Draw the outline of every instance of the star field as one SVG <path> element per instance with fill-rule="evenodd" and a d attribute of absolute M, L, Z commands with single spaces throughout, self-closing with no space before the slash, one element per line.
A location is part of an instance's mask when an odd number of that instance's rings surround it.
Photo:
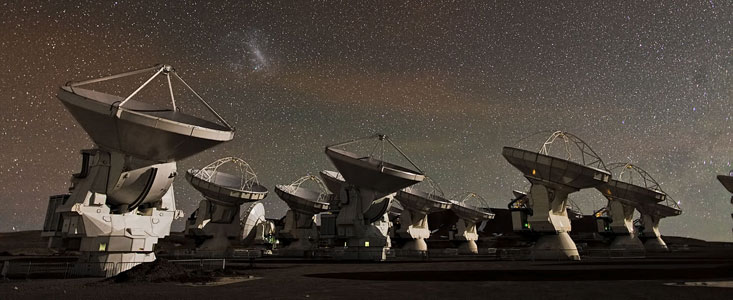
<path fill-rule="evenodd" d="M 526 189 L 527 181 L 501 157 L 501 147 L 516 145 L 536 151 L 553 130 L 566 130 L 584 139 L 607 162 L 631 162 L 647 170 L 683 208 L 683 215 L 661 221 L 662 234 L 688 236 L 714 240 L 732 240 L 729 195 L 714 178 L 733 169 L 733 78 L 733 2 L 717 0 L 692 1 L 563 1 L 555 4 L 544 1 L 312 1 L 149 2 L 143 1 L 13 1 L 0 4 L 0 179 L 0 231 L 40 229 L 49 196 L 66 192 L 70 175 L 79 170 L 80 150 L 94 145 L 54 95 L 66 81 L 91 78 L 163 63 L 171 64 L 224 118 L 237 127 L 236 140 L 178 163 L 179 171 L 203 166 L 222 156 L 238 156 L 249 162 L 267 187 L 290 182 L 305 174 L 332 167 L 323 153 L 323 146 L 378 132 L 387 134 L 450 195 L 473 190 L 496 207 L 505 207 L 513 189 Z M 174 183 L 178 205 L 189 216 L 202 197 L 180 177 Z M 586 214 L 606 204 L 593 189 L 571 196 Z M 272 192 L 265 201 L 269 216 L 282 216 L 287 206 Z"/>

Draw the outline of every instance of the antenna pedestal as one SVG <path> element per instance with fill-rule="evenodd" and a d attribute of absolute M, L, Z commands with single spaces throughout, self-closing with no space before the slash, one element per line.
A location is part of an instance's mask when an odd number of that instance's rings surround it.
<path fill-rule="evenodd" d="M 478 254 L 478 247 L 476 243 L 479 237 L 477 231 L 477 225 L 474 221 L 462 218 L 459 218 L 456 224 L 456 234 L 453 236 L 453 240 L 458 241 L 459 245 L 458 250 L 459 254 Z"/>
<path fill-rule="evenodd" d="M 422 212 L 406 208 L 402 212 L 399 218 L 401 226 L 400 229 L 396 232 L 400 237 L 410 239 L 409 241 L 405 243 L 402 249 L 406 250 L 419 251 L 424 252 L 428 250 L 425 240 L 430 237 L 430 231 L 428 225 L 428 221 L 427 214 Z"/>
<path fill-rule="evenodd" d="M 339 195 L 340 209 L 336 218 L 337 232 L 338 238 L 347 240 L 343 259 L 354 260 L 374 260 L 378 261 L 385 260 L 388 251 L 391 246 L 391 240 L 389 236 L 389 227 L 388 210 L 394 198 L 394 193 L 385 196 L 381 193 L 368 189 L 350 186 L 343 189 Z"/>
<path fill-rule="evenodd" d="M 669 250 L 666 244 L 662 239 L 660 236 L 655 237 L 645 238 L 646 240 L 643 245 L 647 251 L 654 252 L 665 252 L 669 251 Z"/>
<path fill-rule="evenodd" d="M 614 200 L 609 200 L 608 207 L 608 214 L 611 220 L 611 221 L 608 225 L 610 230 L 613 234 L 620 235 L 633 235 L 634 231 L 633 224 L 633 216 L 635 209 L 635 207 L 623 204 L 622 202 Z"/>
<path fill-rule="evenodd" d="M 489 205 L 474 193 L 468 193 L 468 196 L 461 201 L 452 201 L 450 208 L 458 218 L 455 225 L 456 226 L 456 230 L 455 234 L 449 236 L 451 240 L 458 242 L 458 250 L 459 254 L 478 254 L 478 246 L 475 244 L 479 237 L 477 228 L 477 224 L 483 222 L 493 219 L 495 214 L 478 207 L 472 206 L 467 204 L 468 197 L 475 197 L 482 201 L 482 206 L 486 207 Z"/>
<path fill-rule="evenodd" d="M 531 227 L 532 231 L 536 232 L 549 233 L 569 232 L 571 229 L 571 223 L 567 214 L 567 198 L 570 193 L 578 191 L 577 189 L 537 179 L 531 177 L 527 177 L 531 183 L 530 193 L 528 193 L 529 201 L 529 207 L 534 213 L 526 218 Z"/>
<path fill-rule="evenodd" d="M 83 158 L 82 172 L 72 175 L 70 194 L 66 200 L 51 202 L 56 207 L 48 209 L 56 221 L 52 224 L 44 224 L 44 236 L 50 236 L 49 245 L 82 252 L 81 261 L 94 263 L 95 267 L 88 270 L 89 275 L 105 274 L 110 276 L 133 267 L 138 264 L 155 260 L 153 249 L 159 238 L 163 238 L 169 234 L 172 221 L 182 216 L 182 211 L 176 209 L 171 183 L 176 174 L 176 162 L 158 163 L 138 159 L 121 153 L 99 149 L 82 150 Z"/>
<path fill-rule="evenodd" d="M 226 256 L 231 249 L 231 245 L 230 240 L 238 238 L 240 234 L 240 205 L 223 205 L 217 201 L 206 198 L 200 201 L 199 207 L 191 216 L 188 220 L 185 234 L 193 238 L 198 241 L 196 250 L 216 256 Z"/>
<path fill-rule="evenodd" d="M 344 252 L 342 259 L 357 260 L 385 260 L 391 244 L 389 233 L 391 223 L 388 217 L 388 211 L 392 205 L 395 194 L 386 194 L 367 188 L 354 186 L 346 182 L 338 172 L 328 171 L 322 171 L 320 174 L 329 190 L 339 197 L 334 200 L 338 205 L 338 211 L 335 211 L 335 239 L 344 240 L 347 247 Z"/>
<path fill-rule="evenodd" d="M 476 240 L 468 240 L 464 242 L 459 244 L 458 251 L 459 254 L 464 254 L 469 255 L 478 254 L 478 247 L 476 243 Z"/>
<path fill-rule="evenodd" d="M 532 254 L 533 259 L 542 260 L 561 260 L 565 259 L 574 260 L 580 260 L 580 258 L 576 245 L 567 232 L 558 232 L 557 234 L 551 235 L 543 235 L 538 239 L 532 249 Z"/>
<path fill-rule="evenodd" d="M 659 223 L 662 217 L 653 215 L 646 212 L 642 208 L 641 215 L 641 224 L 643 228 L 640 238 L 644 241 L 644 246 L 647 251 L 654 252 L 665 252 L 669 250 L 666 244 L 662 239 L 659 230 Z"/>
<path fill-rule="evenodd" d="M 287 213 L 284 220 L 285 224 L 278 234 L 279 238 L 290 243 L 278 254 L 285 256 L 306 256 L 318 247 L 320 237 L 317 225 L 315 221 L 316 215 L 322 212 L 327 212 L 330 208 L 330 202 L 334 196 L 328 192 L 320 179 L 311 175 L 307 175 L 297 180 L 293 183 L 289 185 L 277 185 L 275 191 L 280 198 L 287 203 L 290 208 Z M 318 191 L 308 189 L 300 186 L 307 181 L 313 181 L 318 185 L 319 189 Z"/>
<path fill-rule="evenodd" d="M 303 256 L 305 251 L 311 251 L 317 249 L 318 244 L 312 242 L 318 240 L 318 231 L 315 220 L 315 215 L 299 213 L 292 210 L 288 210 L 284 220 L 284 226 L 280 233 L 280 237 L 285 240 L 290 242 L 283 250 L 288 253 L 286 256 Z"/>
<path fill-rule="evenodd" d="M 616 236 L 611 243 L 609 248 L 612 250 L 633 253 L 643 254 L 645 250 L 645 246 L 640 239 L 632 234 L 633 235 L 620 235 Z"/>
<path fill-rule="evenodd" d="M 609 222 L 603 227 L 598 229 L 601 233 L 612 236 L 613 239 L 610 245 L 610 250 L 619 250 L 635 252 L 644 252 L 645 249 L 642 242 L 635 234 L 633 222 L 633 218 L 635 207 L 616 200 L 613 198 L 609 198 L 607 209 Z M 600 221 L 606 221 L 599 219 Z"/>
<path fill-rule="evenodd" d="M 568 234 L 571 230 L 571 222 L 567 214 L 567 199 L 569 194 L 579 190 L 577 189 L 541 180 L 527 176 L 532 185 L 528 194 L 529 202 L 529 207 L 534 214 L 527 216 L 527 222 L 531 230 L 542 235 L 537 241 L 532 249 L 535 259 L 557 259 L 564 258 L 572 260 L 579 260 L 579 255 L 575 244 Z"/>
<path fill-rule="evenodd" d="M 433 193 L 426 193 L 410 187 L 397 191 L 396 198 L 403 207 L 403 209 L 399 217 L 400 227 L 396 232 L 399 237 L 409 240 L 402 246 L 403 250 L 409 250 L 405 253 L 423 255 L 428 249 L 425 240 L 429 238 L 431 233 L 428 224 L 428 214 L 451 208 L 451 203 L 447 200 Z"/>

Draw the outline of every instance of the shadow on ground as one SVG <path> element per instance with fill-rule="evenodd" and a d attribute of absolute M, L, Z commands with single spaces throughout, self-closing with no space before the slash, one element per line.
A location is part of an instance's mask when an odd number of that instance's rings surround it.
<path fill-rule="evenodd" d="M 687 268 L 622 268 L 587 270 L 548 269 L 534 270 L 444 270 L 409 271 L 364 272 L 354 272 L 307 274 L 305 277 L 337 279 L 386 281 L 566 281 L 631 280 L 663 280 L 696 279 L 727 278 L 733 277 L 733 264 L 715 267 Z"/>

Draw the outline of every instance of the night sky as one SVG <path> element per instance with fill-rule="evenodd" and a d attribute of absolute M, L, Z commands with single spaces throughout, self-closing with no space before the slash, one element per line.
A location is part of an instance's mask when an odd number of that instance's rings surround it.
<path fill-rule="evenodd" d="M 513 189 L 527 189 L 527 181 L 501 157 L 501 147 L 516 145 L 536 151 L 553 130 L 568 130 L 585 140 L 607 162 L 632 162 L 647 170 L 683 208 L 683 216 L 662 220 L 662 234 L 732 241 L 730 196 L 714 177 L 733 169 L 733 77 L 733 2 L 718 0 L 684 1 L 536 1 L 286 1 L 282 4 L 269 1 L 194 2 L 188 1 L 88 1 L 13 1 L 0 4 L 0 80 L 0 231 L 41 229 L 49 195 L 65 193 L 70 175 L 80 169 L 80 150 L 94 145 L 55 96 L 58 87 L 71 80 L 82 80 L 167 62 L 225 118 L 237 128 L 235 140 L 178 163 L 179 172 L 204 165 L 223 156 L 239 156 L 250 163 L 264 185 L 286 184 L 305 174 L 332 167 L 323 152 L 323 146 L 378 132 L 387 134 L 450 195 L 471 191 L 483 195 L 494 207 L 505 207 Z M 174 183 L 179 209 L 190 215 L 202 197 L 180 177 Z M 571 196 L 586 214 L 606 204 L 594 189 Z M 287 206 L 272 192 L 265 201 L 269 216 L 282 216 Z M 138 87 L 131 83 L 126 94 Z"/>

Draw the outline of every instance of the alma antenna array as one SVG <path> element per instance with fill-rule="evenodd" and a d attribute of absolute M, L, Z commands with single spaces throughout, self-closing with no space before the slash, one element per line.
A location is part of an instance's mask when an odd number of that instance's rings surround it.
<path fill-rule="evenodd" d="M 453 238 L 461 242 L 458 249 L 460 254 L 478 254 L 478 247 L 476 243 L 478 239 L 477 224 L 486 221 L 494 219 L 495 215 L 489 208 L 488 202 L 481 196 L 472 192 L 468 192 L 455 196 L 451 201 L 452 204 L 450 208 L 458 218 L 456 225 L 457 234 Z M 478 205 L 471 205 L 470 202 L 478 202 Z"/>
<path fill-rule="evenodd" d="M 203 195 L 204 199 L 200 202 L 199 207 L 190 217 L 186 230 L 187 235 L 203 242 L 196 248 L 218 255 L 225 255 L 231 248 L 230 240 L 241 237 L 240 210 L 241 204 L 262 200 L 268 195 L 268 189 L 260 184 L 255 173 L 248 163 L 240 158 L 226 157 L 215 161 L 201 169 L 189 169 L 186 173 L 185 178 L 191 185 Z M 219 169 L 226 165 L 233 165 L 239 173 L 235 175 L 225 172 Z"/>
<path fill-rule="evenodd" d="M 286 249 L 286 253 L 301 256 L 306 251 L 315 250 L 318 246 L 318 230 L 316 224 L 316 215 L 329 210 L 331 200 L 333 196 L 328 190 L 324 184 L 318 177 L 311 175 L 307 175 L 300 178 L 288 185 L 277 185 L 275 190 L 277 195 L 291 207 L 286 214 L 284 228 L 279 232 L 283 239 L 291 241 Z M 311 189 L 301 186 L 307 182 L 312 182 L 316 185 L 317 189 Z"/>
<path fill-rule="evenodd" d="M 531 184 L 530 190 L 527 195 L 526 210 L 516 210 L 520 218 L 528 224 L 528 229 L 539 236 L 532 250 L 534 257 L 540 259 L 550 259 L 565 258 L 578 261 L 580 257 L 576 246 L 568 233 L 571 229 L 571 224 L 567 212 L 568 195 L 579 190 L 597 186 L 609 181 L 610 175 L 601 159 L 584 141 L 572 134 L 561 131 L 556 131 L 545 141 L 539 152 L 535 152 L 512 147 L 504 147 L 502 154 L 509 163 L 522 172 Z M 561 146 L 567 155 L 564 159 L 549 155 L 550 146 L 558 140 L 562 141 Z M 580 155 L 574 158 L 579 161 L 571 161 L 573 149 L 578 150 Z M 531 214 L 526 213 L 531 210 Z"/>
<path fill-rule="evenodd" d="M 647 207 L 653 207 L 659 202 L 666 200 L 667 195 L 661 191 L 659 184 L 645 171 L 637 166 L 626 163 L 612 163 L 607 166 L 609 171 L 614 172 L 617 178 L 596 187 L 608 200 L 608 205 L 594 214 L 599 219 L 599 231 L 615 236 L 609 248 L 621 250 L 644 251 L 644 246 L 634 230 L 633 214 L 635 209 L 641 212 L 651 213 Z M 658 234 L 658 229 L 652 229 L 646 233 L 650 247 L 654 249 L 661 239 Z M 649 226 L 653 227 L 658 226 L 658 222 L 654 224 L 645 224 L 645 228 Z"/>
<path fill-rule="evenodd" d="M 322 216 L 322 231 L 333 235 L 336 239 L 345 241 L 346 249 L 343 254 L 345 259 L 385 260 L 390 245 L 388 212 L 398 191 L 422 181 L 425 175 L 386 135 L 376 134 L 376 135 L 327 146 L 324 151 L 337 170 L 341 177 L 332 172 L 320 172 L 331 189 L 338 189 L 336 201 L 338 205 L 333 214 Z M 387 144 L 396 151 L 417 170 L 414 170 L 384 161 L 384 157 Z M 347 151 L 344 147 L 357 143 L 363 143 L 369 140 L 375 141 L 372 152 L 367 155 L 362 155 Z"/>
<path fill-rule="evenodd" d="M 444 194 L 437 184 L 432 181 L 429 177 L 425 177 L 426 181 L 431 185 L 432 189 L 429 193 L 418 190 L 413 186 L 407 187 L 397 192 L 396 198 L 403 207 L 399 218 L 401 226 L 396 233 L 403 238 L 411 239 L 402 248 L 406 250 L 411 250 L 424 252 L 428 250 L 425 240 L 429 238 L 431 233 L 428 224 L 428 215 L 432 213 L 448 209 L 451 207 L 451 202 L 445 198 Z"/>
<path fill-rule="evenodd" d="M 43 236 L 49 237 L 49 246 L 81 251 L 80 261 L 98 263 L 100 269 L 89 272 L 108 272 L 112 267 L 118 273 L 141 263 L 156 260 L 152 249 L 158 240 L 169 234 L 172 221 L 182 216 L 182 212 L 176 209 L 172 183 L 177 174 L 175 161 L 189 157 L 219 144 L 233 139 L 235 130 L 168 65 L 157 65 L 152 67 L 81 82 L 70 82 L 60 88 L 57 96 L 93 141 L 97 148 L 82 150 L 82 172 L 73 175 L 68 194 L 50 197 Z M 171 76 L 187 88 L 222 124 L 218 124 L 180 112 L 176 105 Z M 129 95 L 122 97 L 81 87 L 94 83 L 152 72 L 152 76 Z M 142 101 L 135 96 L 156 78 L 164 75 L 170 93 L 171 107 L 162 107 Z"/>

